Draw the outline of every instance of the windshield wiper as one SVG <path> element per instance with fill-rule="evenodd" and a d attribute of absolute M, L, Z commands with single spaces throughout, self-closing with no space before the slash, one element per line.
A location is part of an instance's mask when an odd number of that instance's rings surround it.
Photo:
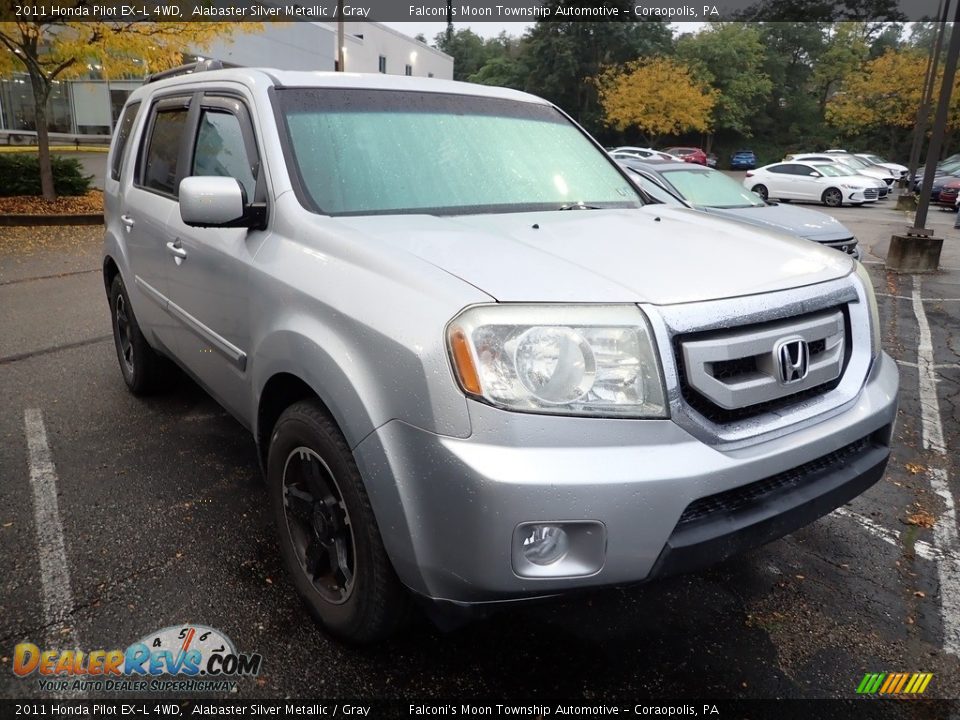
<path fill-rule="evenodd" d="M 562 205 L 557 209 L 561 211 L 574 210 L 591 210 L 604 209 L 599 206 L 580 203 L 573 203 Z"/>

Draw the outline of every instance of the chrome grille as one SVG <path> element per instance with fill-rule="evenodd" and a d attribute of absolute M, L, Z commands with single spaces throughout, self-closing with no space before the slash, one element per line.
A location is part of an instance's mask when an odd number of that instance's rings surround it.
<path fill-rule="evenodd" d="M 867 199 L 877 199 L 879 194 L 877 188 L 868 188 L 864 190 L 864 197 Z"/>
<path fill-rule="evenodd" d="M 822 243 L 822 245 L 835 249 L 846 254 L 853 255 L 855 252 L 857 245 L 857 241 L 854 237 L 841 240 L 833 241 L 826 241 Z"/>
<path fill-rule="evenodd" d="M 681 390 L 689 405 L 713 422 L 723 423 L 741 419 L 828 391 L 842 375 L 846 355 L 847 333 L 845 312 L 837 308 L 785 320 L 675 338 L 675 350 L 681 377 Z M 805 358 L 803 374 L 799 379 L 786 379 L 780 369 L 779 347 L 786 341 L 802 344 Z"/>

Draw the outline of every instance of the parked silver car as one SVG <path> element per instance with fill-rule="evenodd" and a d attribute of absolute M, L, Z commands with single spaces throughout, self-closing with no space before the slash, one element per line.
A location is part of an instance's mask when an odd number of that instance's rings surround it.
<path fill-rule="evenodd" d="M 631 178 L 637 180 L 645 179 L 677 195 L 691 206 L 708 213 L 804 238 L 838 250 L 860 259 L 861 252 L 854 234 L 835 218 L 822 212 L 764 200 L 722 172 L 689 164 L 665 163 L 653 161 L 617 160 L 627 171 Z M 648 190 L 650 185 L 641 185 Z"/>
<path fill-rule="evenodd" d="M 862 493 L 883 475 L 897 406 L 898 369 L 881 349 L 875 297 L 864 269 L 847 255 L 685 209 L 647 203 L 608 154 L 558 109 L 530 95 L 504 89 L 406 77 L 237 69 L 195 72 L 144 84 L 127 100 L 108 159 L 103 270 L 122 377 L 138 395 L 161 388 L 169 360 L 181 366 L 256 437 L 284 562 L 311 611 L 333 635 L 357 642 L 374 642 L 400 627 L 415 595 L 448 610 L 492 607 L 495 603 L 644 581 L 716 562 L 793 531 Z"/>

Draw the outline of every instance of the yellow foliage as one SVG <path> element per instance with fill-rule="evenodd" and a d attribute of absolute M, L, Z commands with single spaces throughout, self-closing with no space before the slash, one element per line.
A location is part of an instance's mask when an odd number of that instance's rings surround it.
<path fill-rule="evenodd" d="M 72 22 L 53 24 L 25 22 L 0 22 L 0 75 L 13 71 L 26 72 L 29 64 L 36 64 L 35 69 L 49 80 L 76 77 L 88 72 L 87 63 L 101 65 L 103 77 L 116 78 L 128 75 L 138 76 L 176 66 L 181 63 L 183 50 L 189 49 L 203 50 L 215 39 L 228 38 L 239 30 L 246 32 L 260 30 L 263 24 L 220 22 Z"/>
<path fill-rule="evenodd" d="M 595 80 L 604 112 L 606 124 L 620 130 L 636 127 L 652 140 L 660 136 L 681 134 L 690 131 L 704 132 L 710 130 L 710 117 L 719 93 L 704 82 L 696 78 L 688 66 L 670 57 L 639 58 L 620 67 L 607 67 Z"/>
<path fill-rule="evenodd" d="M 906 128 L 915 126 L 917 109 L 920 103 L 926 69 L 926 57 L 916 52 L 888 50 L 885 54 L 870 61 L 846 76 L 839 91 L 832 96 L 827 103 L 825 115 L 829 123 L 847 133 L 855 133 L 867 129 L 894 126 Z"/>

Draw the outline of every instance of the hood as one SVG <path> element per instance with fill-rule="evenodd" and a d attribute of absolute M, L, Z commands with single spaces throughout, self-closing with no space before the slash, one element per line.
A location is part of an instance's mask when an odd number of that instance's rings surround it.
<path fill-rule="evenodd" d="M 630 303 L 674 304 L 763 293 L 823 282 L 847 275 L 854 265 L 844 254 L 795 238 L 750 228 L 741 223 L 717 219 L 696 210 L 658 205 L 635 210 L 585 210 L 461 216 L 396 215 L 335 218 L 337 222 L 373 241 L 403 249 L 474 286 L 500 301 Z"/>
<path fill-rule="evenodd" d="M 810 240 L 822 242 L 850 239 L 855 235 L 836 219 L 826 213 L 781 203 L 747 208 L 701 208 L 711 214 L 794 235 Z"/>

